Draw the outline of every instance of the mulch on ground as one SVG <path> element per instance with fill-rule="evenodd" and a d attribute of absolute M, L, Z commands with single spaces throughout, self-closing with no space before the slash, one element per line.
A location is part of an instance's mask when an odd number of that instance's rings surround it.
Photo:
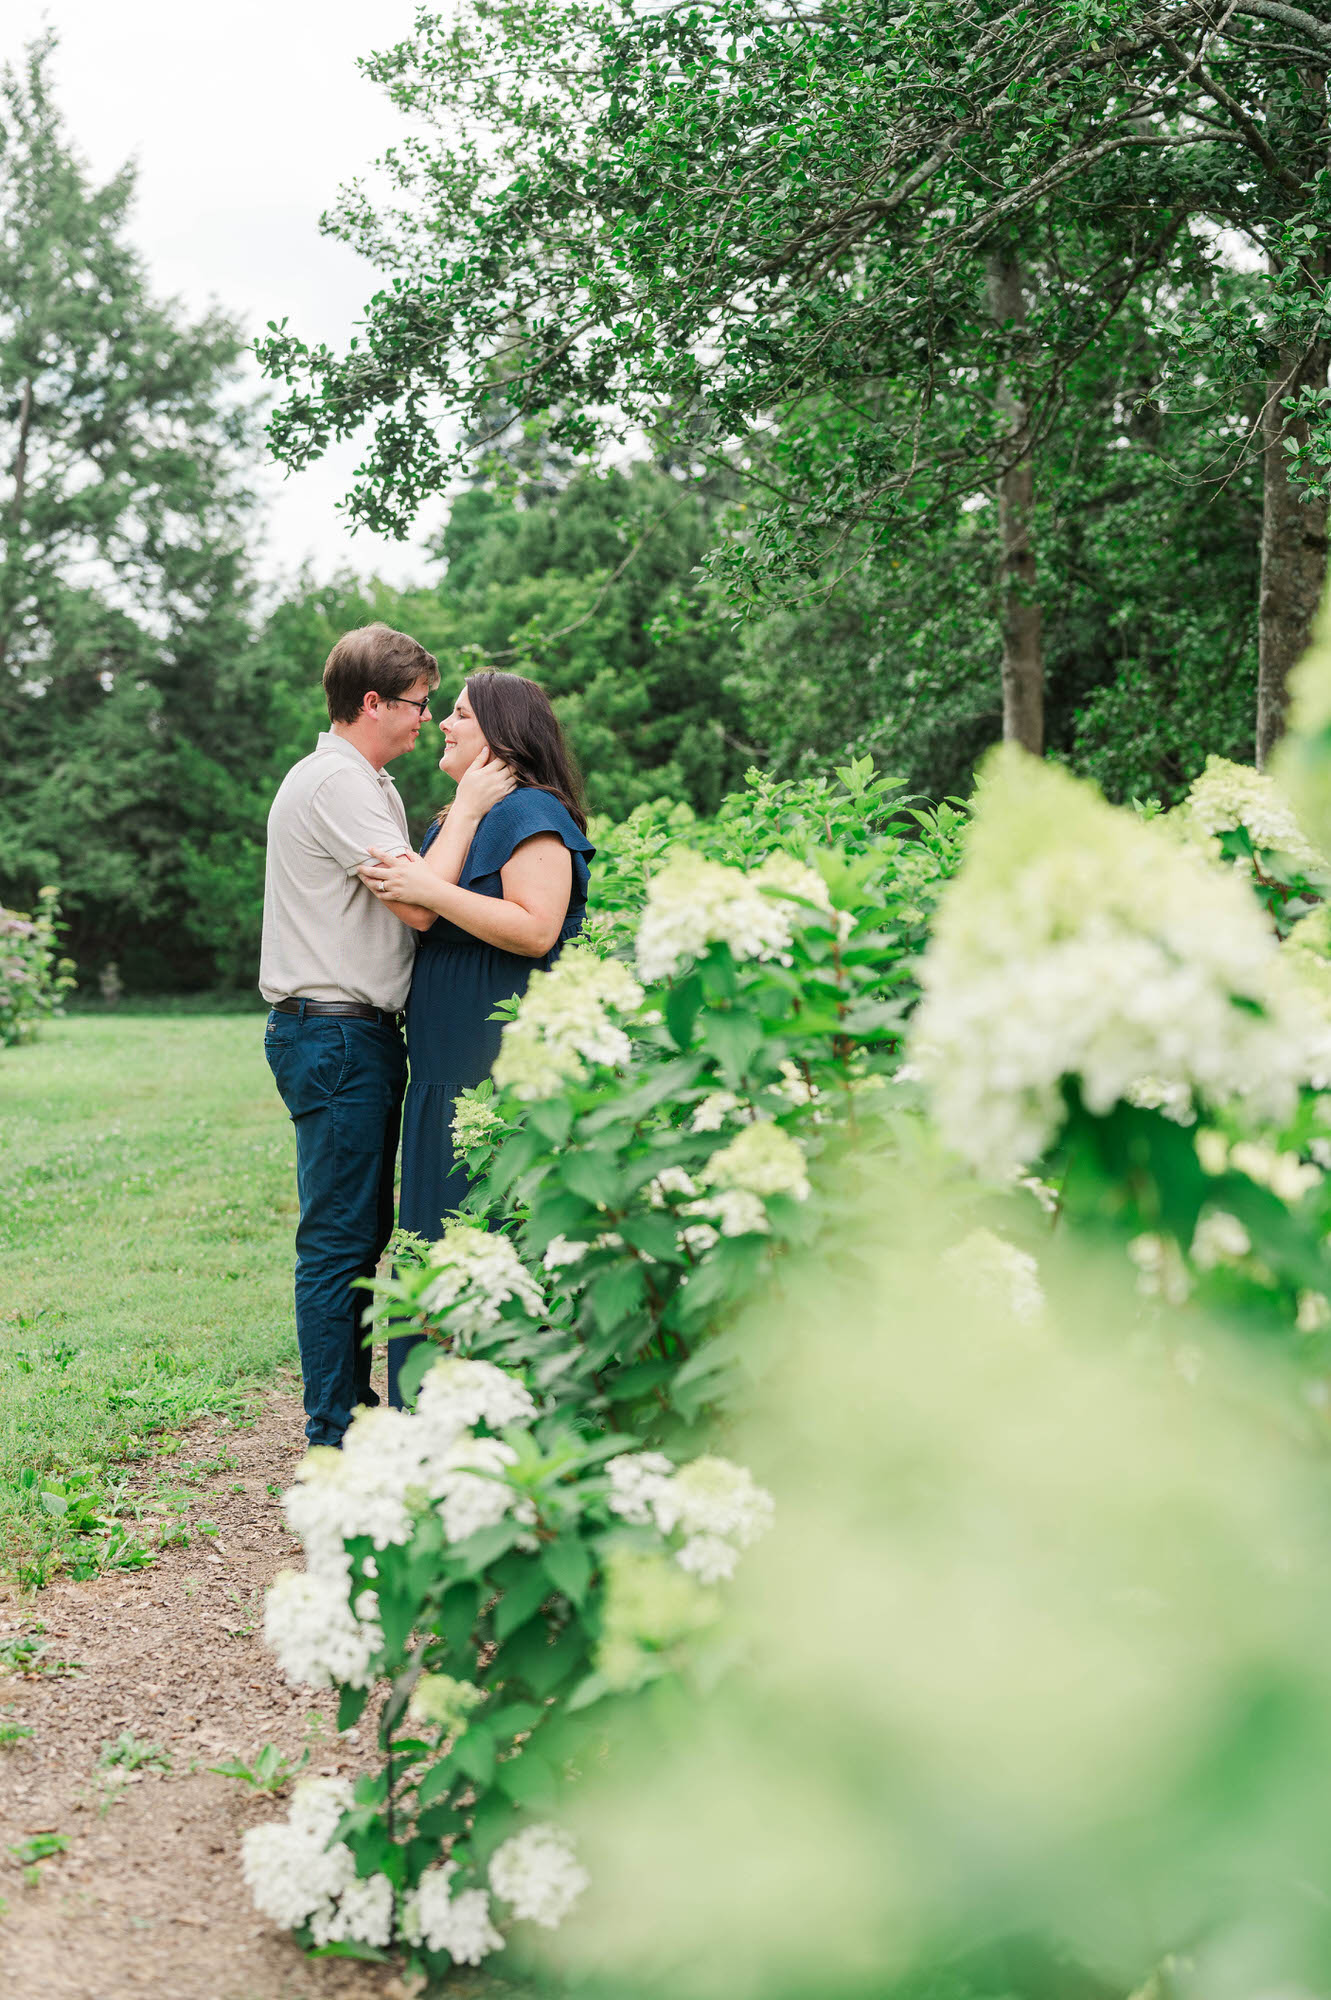
<path fill-rule="evenodd" d="M 151 1568 L 56 1584 L 33 1597 L 0 1590 L 0 1646 L 41 1620 L 49 1651 L 39 1663 L 77 1662 L 77 1674 L 0 1672 L 0 1722 L 30 1727 L 32 1738 L 0 1750 L 0 1953 L 6 1994 L 82 2000 L 404 2000 L 404 1987 L 392 1969 L 346 1961 L 305 1959 L 286 1935 L 255 1913 L 240 1876 L 239 1841 L 246 1827 L 285 1814 L 285 1798 L 262 1797 L 205 1767 L 235 1755 L 250 1763 L 266 1742 L 296 1758 L 309 1750 L 309 1773 L 354 1773 L 365 1762 L 368 1728 L 349 1739 L 336 1734 L 332 1697 L 288 1688 L 261 1642 L 263 1590 L 278 1570 L 302 1562 L 271 1488 L 284 1489 L 304 1448 L 299 1402 L 286 1393 L 271 1396 L 252 1425 L 212 1422 L 195 1427 L 177 1454 L 180 1462 L 225 1461 L 197 1487 L 216 1537 L 192 1531 L 188 1546 L 165 1547 Z M 97 1769 L 100 1754 L 124 1733 L 165 1748 L 171 1771 Z M 50 1833 L 68 1837 L 68 1850 L 26 1868 L 10 1849 Z"/>

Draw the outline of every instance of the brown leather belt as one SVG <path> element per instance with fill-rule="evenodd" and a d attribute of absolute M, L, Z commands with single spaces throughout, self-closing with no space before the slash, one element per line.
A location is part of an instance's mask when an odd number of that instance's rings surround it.
<path fill-rule="evenodd" d="M 368 1020 L 389 1025 L 399 1025 L 402 1015 L 367 1004 L 335 1001 L 303 1000 L 297 997 L 272 1002 L 272 1011 L 287 1014 L 320 1017 L 336 1017 Z"/>

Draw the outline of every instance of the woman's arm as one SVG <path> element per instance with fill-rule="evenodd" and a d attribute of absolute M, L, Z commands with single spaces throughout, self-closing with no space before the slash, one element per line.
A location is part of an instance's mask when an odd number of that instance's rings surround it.
<path fill-rule="evenodd" d="M 513 789 L 517 781 L 509 766 L 492 755 L 487 745 L 458 782 L 455 798 L 441 827 L 423 860 L 443 882 L 456 884 L 475 833 L 487 812 Z M 423 932 L 433 926 L 439 912 L 420 903 L 385 897 L 385 904 L 408 928 Z M 362 868 L 361 874 L 368 886 L 374 886 Z"/>
<path fill-rule="evenodd" d="M 567 913 L 573 881 L 570 851 L 556 834 L 540 833 L 521 841 L 501 870 L 503 898 L 486 897 L 444 880 L 428 865 L 429 857 L 375 855 L 375 861 L 360 872 L 368 886 L 395 906 L 415 906 L 445 918 L 484 942 L 521 956 L 541 958 L 554 946 Z"/>

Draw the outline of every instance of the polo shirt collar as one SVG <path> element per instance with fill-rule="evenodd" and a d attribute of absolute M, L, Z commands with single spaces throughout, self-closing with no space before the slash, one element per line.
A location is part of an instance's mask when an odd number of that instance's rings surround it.
<path fill-rule="evenodd" d="M 331 731 L 319 732 L 316 745 L 316 753 L 330 752 L 344 757 L 359 765 L 384 789 L 395 789 L 392 779 L 386 769 L 376 769 L 352 743 Z"/>

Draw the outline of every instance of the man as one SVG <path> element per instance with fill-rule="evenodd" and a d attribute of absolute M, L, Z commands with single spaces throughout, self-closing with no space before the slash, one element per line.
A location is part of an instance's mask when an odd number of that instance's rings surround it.
<path fill-rule="evenodd" d="M 414 960 L 413 910 L 380 901 L 356 874 L 372 847 L 397 853 L 411 848 L 405 812 L 385 766 L 414 746 L 440 678 L 436 659 L 415 640 L 378 622 L 346 634 L 331 651 L 322 676 L 331 727 L 284 779 L 270 811 L 259 988 L 271 1005 L 265 1040 L 267 1058 L 296 1131 L 299 1220 L 296 1239 L 295 1308 L 309 1442 L 338 1446 L 356 1405 L 376 1403 L 360 1323 L 367 1301 L 352 1280 L 372 1275 L 392 1230 L 394 1167 L 407 1066 L 400 1022 Z"/>

